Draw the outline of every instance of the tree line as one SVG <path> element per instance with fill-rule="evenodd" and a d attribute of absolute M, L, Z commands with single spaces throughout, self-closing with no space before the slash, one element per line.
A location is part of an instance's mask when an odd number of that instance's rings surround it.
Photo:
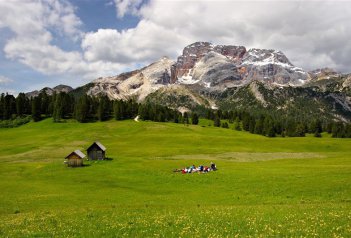
<path fill-rule="evenodd" d="M 281 136 L 296 137 L 304 137 L 308 133 L 314 134 L 315 137 L 322 137 L 322 132 L 326 132 L 337 138 L 351 138 L 351 124 L 349 123 L 337 122 L 330 120 L 329 121 L 312 118 L 308 119 L 302 118 L 277 115 L 277 114 L 260 111 L 236 110 L 227 111 L 217 110 L 208 110 L 206 117 L 208 119 L 213 120 L 213 126 L 218 127 L 229 128 L 229 124 L 233 124 L 233 129 L 247 131 L 253 134 L 263 135 L 269 137 Z"/>
<path fill-rule="evenodd" d="M 94 97 L 85 94 L 78 98 L 64 92 L 56 93 L 48 95 L 43 91 L 36 97 L 27 98 L 24 93 L 20 93 L 17 97 L 9 94 L 1 94 L 0 99 L 0 127 L 10 127 L 26 123 L 31 119 L 36 122 L 48 117 L 52 117 L 54 122 L 59 122 L 65 119 L 75 119 L 80 122 L 103 121 L 111 119 L 120 120 L 130 119 L 134 118 L 138 115 L 141 120 L 147 120 L 159 122 L 169 122 L 189 124 L 199 124 L 199 115 L 213 121 L 215 127 L 229 128 L 232 123 L 233 129 L 247 131 L 254 134 L 258 134 L 270 137 L 280 136 L 299 137 L 303 137 L 307 133 L 312 133 L 316 137 L 321 137 L 322 132 L 331 133 L 333 137 L 340 138 L 351 138 L 351 124 L 347 123 L 308 118 L 293 117 L 289 115 L 284 116 L 265 111 L 235 110 L 225 111 L 208 109 L 206 113 L 201 112 L 197 113 L 184 112 L 183 114 L 176 110 L 163 106 L 155 104 L 140 104 L 132 99 L 126 101 L 120 100 L 111 100 L 105 95 Z"/>
<path fill-rule="evenodd" d="M 190 124 L 190 118 L 192 124 L 198 124 L 198 117 L 196 113 L 189 115 L 186 113 L 182 114 L 178 111 L 164 106 L 153 104 L 140 104 L 132 99 L 126 101 L 120 100 L 111 100 L 105 95 L 94 97 L 85 94 L 78 98 L 64 92 L 56 93 L 48 96 L 43 90 L 38 96 L 29 98 L 24 93 L 20 93 L 17 97 L 7 94 L 2 94 L 0 98 L 0 119 L 5 120 L 18 120 L 20 118 L 31 116 L 32 120 L 36 122 L 48 117 L 52 117 L 54 122 L 59 122 L 65 119 L 73 118 L 80 122 L 105 121 L 113 118 L 117 120 L 134 119 L 137 115 L 142 120 L 147 120 L 159 122 L 170 122 Z"/>

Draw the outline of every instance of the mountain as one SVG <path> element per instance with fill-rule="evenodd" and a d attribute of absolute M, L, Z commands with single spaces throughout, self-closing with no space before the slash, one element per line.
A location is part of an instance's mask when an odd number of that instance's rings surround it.
<path fill-rule="evenodd" d="M 143 101 L 147 95 L 154 92 L 159 89 L 166 85 L 170 84 L 170 69 L 174 62 L 167 57 L 163 57 L 163 58 L 156 62 L 151 64 L 148 66 L 141 69 L 121 74 L 116 76 L 103 78 L 98 78 L 92 82 L 90 87 L 86 88 L 86 93 L 93 96 L 102 95 L 106 95 L 112 99 L 121 99 L 125 100 L 131 98 L 135 98 L 139 101 Z"/>
<path fill-rule="evenodd" d="M 302 85 L 309 78 L 308 73 L 299 68 L 294 66 L 282 52 L 273 50 L 259 49 L 251 49 L 247 51 L 245 47 L 239 46 L 213 45 L 207 42 L 196 42 L 184 48 L 182 55 L 178 57 L 177 61 L 172 67 L 171 82 L 183 84 L 199 84 L 209 88 L 221 89 L 223 90 L 227 88 L 246 84 L 254 80 L 281 85 Z"/>
<path fill-rule="evenodd" d="M 226 110 L 237 108 L 257 110 L 263 110 L 284 115 L 288 114 L 292 116 L 303 117 L 308 115 L 341 121 L 351 121 L 351 75 L 341 74 L 330 68 L 319 69 L 309 72 L 295 66 L 290 61 L 281 51 L 270 49 L 247 49 L 243 46 L 221 45 L 214 45 L 208 42 L 197 42 L 185 47 L 181 55 L 174 61 L 166 57 L 162 58 L 146 67 L 114 76 L 96 79 L 90 83 L 74 89 L 70 93 L 77 97 L 86 94 L 93 96 L 106 95 L 111 99 L 120 99 L 124 100 L 133 99 L 142 102 L 160 104 L 183 111 L 194 110 L 201 108 L 219 108 Z M 49 88 L 46 88 L 47 94 L 51 93 Z"/>
<path fill-rule="evenodd" d="M 65 85 L 59 85 L 53 88 L 47 87 L 46 87 L 40 90 L 37 90 L 29 92 L 25 94 L 27 98 L 34 97 L 38 96 L 41 92 L 45 92 L 46 94 L 51 95 L 55 92 L 58 93 L 63 92 L 68 93 L 72 91 L 73 89 L 72 87 Z"/>
<path fill-rule="evenodd" d="M 310 78 L 308 73 L 294 66 L 282 52 L 273 50 L 259 49 L 252 49 L 248 50 L 243 46 L 216 45 L 206 42 L 196 42 L 184 48 L 182 55 L 178 57 L 176 62 L 166 57 L 163 58 L 150 65 L 140 69 L 115 76 L 96 79 L 91 83 L 89 89 L 85 87 L 87 95 L 106 95 L 113 99 L 122 99 L 135 98 L 139 101 L 143 101 L 148 95 L 163 87 L 174 84 L 181 85 L 192 85 L 200 90 L 213 91 L 222 91 L 232 87 L 242 86 L 255 80 L 282 86 L 293 85 L 295 86 L 304 84 Z"/>

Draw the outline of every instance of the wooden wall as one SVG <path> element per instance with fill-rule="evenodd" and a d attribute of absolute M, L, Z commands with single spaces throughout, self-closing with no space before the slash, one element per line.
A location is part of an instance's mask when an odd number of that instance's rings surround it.
<path fill-rule="evenodd" d="M 78 167 L 83 166 L 83 159 L 78 156 L 75 154 L 71 154 L 67 159 L 67 165 L 71 167 Z"/>
<path fill-rule="evenodd" d="M 89 149 L 88 152 L 88 158 L 91 160 L 104 160 L 105 158 L 105 151 L 103 151 L 97 146 L 95 145 Z"/>

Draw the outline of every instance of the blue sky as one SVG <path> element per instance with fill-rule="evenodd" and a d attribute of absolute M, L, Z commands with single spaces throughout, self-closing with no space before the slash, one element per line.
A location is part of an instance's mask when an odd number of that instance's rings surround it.
<path fill-rule="evenodd" d="M 65 84 L 75 87 L 85 84 L 101 76 L 111 76 L 146 65 L 164 56 L 168 56 L 175 60 L 185 46 L 196 41 L 208 41 L 217 44 L 243 45 L 248 48 L 269 48 L 283 51 L 293 64 L 306 70 L 325 67 L 330 67 L 344 73 L 351 72 L 351 45 L 350 41 L 351 31 L 351 1 L 268 1 L 264 0 L 252 1 L 221 0 L 217 1 L 211 0 L 204 1 L 198 0 L 77 0 L 0 0 L 0 92 L 8 92 L 16 94 L 42 88 L 46 86 L 54 87 L 59 84 Z"/>
<path fill-rule="evenodd" d="M 48 86 L 52 87 L 62 83 L 74 86 L 78 86 L 88 80 L 77 79 L 78 75 L 67 75 L 63 73 L 52 73 L 40 72 L 34 67 L 22 63 L 17 60 L 8 59 L 2 49 L 0 56 L 0 92 L 8 91 L 12 93 L 24 92 Z M 100 29 L 115 29 L 119 31 L 135 27 L 139 21 L 139 17 L 131 14 L 127 14 L 122 18 L 117 18 L 116 6 L 114 2 L 110 0 L 77 0 L 73 1 L 69 1 L 70 7 L 74 10 L 74 14 L 81 20 L 80 30 L 83 32 L 94 32 Z M 81 46 L 81 41 L 74 40 L 70 37 L 58 33 L 56 29 L 48 29 L 51 33 L 53 37 L 51 44 L 55 45 L 65 51 L 77 51 L 82 53 Z M 16 34 L 15 35 L 10 27 L 0 27 L 0 48 L 3 49 L 9 39 L 14 38 Z M 21 7 L 20 1 L 12 1 L 12 7 Z M 41 4 L 45 5 L 45 1 Z M 119 73 L 117 69 L 116 73 Z M 1 2 L 0 7 L 1 10 Z"/>

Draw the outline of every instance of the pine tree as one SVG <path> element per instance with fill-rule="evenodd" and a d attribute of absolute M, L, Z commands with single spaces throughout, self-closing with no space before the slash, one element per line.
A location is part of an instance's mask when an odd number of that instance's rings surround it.
<path fill-rule="evenodd" d="M 53 121 L 56 122 L 60 122 L 63 117 L 63 94 L 59 93 L 60 94 L 56 95 L 53 109 Z"/>
<path fill-rule="evenodd" d="M 242 116 L 242 124 L 243 130 L 248 131 L 249 131 L 250 123 L 250 115 L 246 113 Z"/>
<path fill-rule="evenodd" d="M 0 120 L 2 120 L 4 115 L 4 101 L 5 95 L 3 92 L 0 97 Z"/>
<path fill-rule="evenodd" d="M 41 104 L 41 99 L 40 97 L 36 97 L 32 99 L 32 118 L 34 122 L 40 121 L 41 119 L 41 110 L 40 112 Z"/>
<path fill-rule="evenodd" d="M 109 117 L 110 112 L 109 109 L 109 98 L 108 100 L 107 96 L 104 96 L 99 98 L 97 113 L 98 120 L 100 121 L 104 121 L 108 119 Z"/>
<path fill-rule="evenodd" d="M 326 128 L 326 132 L 330 134 L 332 133 L 332 130 L 333 124 L 334 123 L 330 122 L 328 124 L 327 122 Z"/>
<path fill-rule="evenodd" d="M 332 137 L 337 138 L 342 138 L 346 135 L 345 134 L 344 124 L 340 122 L 336 123 L 334 123 L 332 129 Z"/>
<path fill-rule="evenodd" d="M 214 126 L 216 127 L 220 127 L 221 125 L 221 121 L 219 117 L 217 116 L 219 115 L 216 115 L 214 121 Z"/>
<path fill-rule="evenodd" d="M 347 138 L 351 138 L 351 123 L 350 123 L 346 125 L 345 128 L 345 137 Z"/>
<path fill-rule="evenodd" d="M 16 99 L 16 111 L 18 116 L 23 116 L 26 112 L 26 103 L 27 99 L 24 93 L 19 93 Z"/>
<path fill-rule="evenodd" d="M 268 123 L 268 128 L 266 128 L 266 132 L 268 137 L 275 137 L 276 135 L 276 134 L 273 122 L 271 120 L 269 124 Z"/>
<path fill-rule="evenodd" d="M 40 107 L 41 113 L 46 115 L 47 117 L 49 113 L 48 114 L 49 108 L 49 98 L 46 92 L 44 91 L 46 90 L 44 90 L 40 92 L 39 96 L 41 99 L 41 103 Z"/>
<path fill-rule="evenodd" d="M 192 119 L 191 120 L 193 125 L 197 125 L 199 121 L 199 118 L 197 114 L 196 113 L 192 113 Z"/>
<path fill-rule="evenodd" d="M 317 120 L 314 120 L 310 123 L 309 128 L 309 133 L 320 134 L 322 131 L 322 124 L 320 120 L 319 119 L 315 119 Z"/>
<path fill-rule="evenodd" d="M 83 95 L 78 101 L 75 108 L 75 119 L 80 122 L 86 122 L 88 119 L 90 107 L 89 99 L 87 95 Z"/>
<path fill-rule="evenodd" d="M 302 123 L 298 123 L 300 124 L 297 124 L 295 131 L 295 136 L 300 137 L 305 137 L 305 127 Z"/>
<path fill-rule="evenodd" d="M 256 121 L 254 117 L 250 117 L 249 124 L 249 131 L 250 133 L 254 133 L 255 129 L 255 127 Z"/>
<path fill-rule="evenodd" d="M 173 113 L 173 122 L 176 123 L 180 123 L 179 118 L 181 119 L 181 115 L 179 115 L 175 110 Z"/>
<path fill-rule="evenodd" d="M 320 138 L 321 137 L 322 137 L 321 133 L 320 133 L 317 131 L 314 132 L 314 137 Z"/>
<path fill-rule="evenodd" d="M 228 115 L 229 119 L 229 123 L 232 123 L 230 124 L 234 123 L 234 112 L 233 111 L 229 111 Z"/>
<path fill-rule="evenodd" d="M 239 117 L 236 117 L 234 124 L 234 129 L 238 131 L 241 131 L 241 129 Z"/>
<path fill-rule="evenodd" d="M 150 120 L 149 111 L 149 104 L 141 104 L 139 107 L 138 112 L 139 117 L 140 115 L 140 119 L 145 120 Z M 114 106 L 114 113 L 118 112 L 118 111 Z M 120 120 L 116 118 L 118 117 L 115 113 L 115 119 L 118 120 Z"/>
<path fill-rule="evenodd" d="M 290 137 L 294 137 L 296 132 L 296 123 L 294 121 L 290 120 L 289 122 L 288 120 L 285 131 L 285 135 Z"/>
<path fill-rule="evenodd" d="M 114 100 L 116 101 L 113 101 L 113 111 L 114 119 L 117 120 L 121 120 L 122 118 L 121 114 L 120 113 L 120 102 L 118 100 Z M 141 119 L 146 120 L 144 111 L 144 107 L 143 106 L 140 110 L 139 115 L 140 113 Z"/>
<path fill-rule="evenodd" d="M 189 124 L 189 120 L 188 113 L 186 112 L 184 112 L 183 117 L 183 123 L 187 125 Z"/>
<path fill-rule="evenodd" d="M 263 128 L 264 134 L 265 135 L 267 135 L 269 137 L 275 137 L 276 135 L 276 134 L 273 121 L 270 117 L 266 117 L 264 120 Z"/>
<path fill-rule="evenodd" d="M 255 126 L 254 133 L 257 134 L 263 134 L 263 123 L 261 119 L 260 119 L 256 121 Z"/>
<path fill-rule="evenodd" d="M 16 114 L 16 100 L 13 95 L 6 94 L 3 99 L 3 119 L 6 120 L 11 119 L 12 115 L 15 114 Z"/>
<path fill-rule="evenodd" d="M 228 130 L 229 126 L 227 122 L 223 122 L 221 125 L 222 128 L 227 128 Z"/>
<path fill-rule="evenodd" d="M 213 120 L 214 119 L 213 115 L 213 111 L 210 109 L 207 110 L 206 118 L 210 120 Z"/>

